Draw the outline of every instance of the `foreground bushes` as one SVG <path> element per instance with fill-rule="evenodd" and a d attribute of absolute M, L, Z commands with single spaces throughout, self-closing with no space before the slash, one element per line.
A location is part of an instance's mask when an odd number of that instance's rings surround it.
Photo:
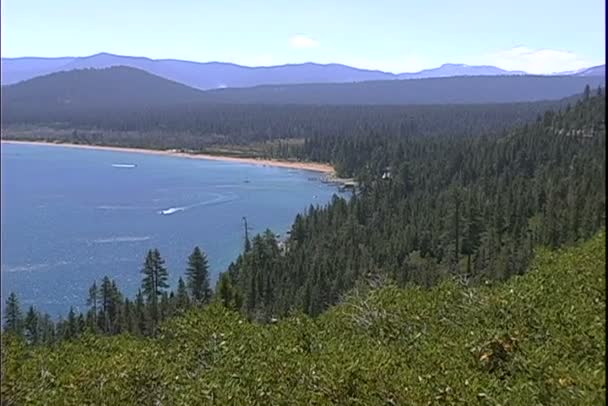
<path fill-rule="evenodd" d="M 28 347 L 12 337 L 2 337 L 2 405 L 33 404 L 183 405 L 202 404 L 504 404 L 514 405 L 605 404 L 605 231 L 587 243 L 557 252 L 540 252 L 530 272 L 499 285 L 468 289 L 449 282 L 431 290 L 389 287 L 352 295 L 316 320 L 298 314 L 272 325 L 253 324 L 216 304 L 166 323 L 160 338 L 146 339 L 123 336 L 106 338 L 87 337 L 52 348 Z"/>

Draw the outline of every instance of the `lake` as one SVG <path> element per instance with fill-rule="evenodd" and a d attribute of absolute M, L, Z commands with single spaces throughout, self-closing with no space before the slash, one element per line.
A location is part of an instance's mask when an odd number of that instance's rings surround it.
<path fill-rule="evenodd" d="M 147 249 L 158 248 L 168 267 L 172 289 L 185 270 L 187 258 L 196 244 L 206 252 L 210 263 L 212 284 L 242 250 L 244 243 L 243 217 L 247 218 L 252 233 L 263 232 L 267 227 L 284 237 L 295 216 L 309 206 L 326 204 L 337 191 L 337 187 L 321 182 L 322 173 L 249 164 L 122 152 L 39 145 L 3 144 L 1 156 L 2 188 L 1 250 L 2 306 L 10 291 L 16 292 L 24 309 L 31 304 L 54 316 L 67 313 L 71 305 L 83 311 L 89 286 L 106 275 L 116 280 L 123 293 L 132 297 L 140 286 L 142 266 Z"/>

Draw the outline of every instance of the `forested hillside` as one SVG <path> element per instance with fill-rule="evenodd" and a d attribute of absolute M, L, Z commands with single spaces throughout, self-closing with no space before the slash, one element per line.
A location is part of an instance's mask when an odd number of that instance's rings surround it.
<path fill-rule="evenodd" d="M 394 81 L 370 81 L 354 83 L 284 85 L 270 85 L 251 88 L 210 90 L 205 93 L 218 102 L 277 104 L 395 105 L 422 104 L 464 104 L 487 103 L 506 103 L 564 98 L 579 91 L 587 85 L 594 87 L 605 85 L 605 77 L 601 76 L 580 77 L 576 76 L 547 76 L 515 75 L 513 76 L 467 76 Z"/>
<path fill-rule="evenodd" d="M 343 174 L 356 175 L 362 188 L 349 200 L 335 198 L 327 207 L 310 207 L 306 214 L 297 216 L 283 251 L 279 249 L 272 233 L 254 237 L 250 250 L 239 257 L 220 278 L 220 289 L 235 297 L 234 306 L 254 318 L 264 320 L 296 310 L 316 315 L 336 302 L 362 278 L 390 278 L 402 287 L 411 282 L 430 287 L 446 277 L 456 277 L 467 283 L 504 279 L 525 272 L 535 246 L 543 245 L 555 247 L 589 237 L 605 224 L 605 164 L 606 160 L 605 93 L 601 90 L 559 113 L 548 112 L 536 122 L 507 132 L 503 137 L 404 137 L 376 134 L 359 137 L 319 137 L 306 142 L 305 149 L 311 159 L 330 160 Z"/>
<path fill-rule="evenodd" d="M 606 243 L 604 230 L 586 244 L 558 252 L 541 251 L 528 274 L 495 286 L 465 287 L 449 281 L 429 290 L 410 286 L 404 289 L 389 286 L 356 290 L 339 305 L 315 320 L 299 314 L 270 325 L 254 324 L 218 304 L 192 311 L 163 325 L 160 336 L 150 340 L 127 335 L 115 337 L 86 336 L 51 347 L 32 347 L 10 335 L 2 335 L 2 405 L 42 404 L 179 405 L 218 404 L 446 404 L 561 405 L 605 403 L 605 267 Z"/>
<path fill-rule="evenodd" d="M 83 111 L 66 110 L 62 111 L 12 108 L 9 103 L 3 103 L 2 138 L 7 139 L 58 141 L 85 144 L 160 149 L 187 149 L 197 152 L 210 152 L 220 147 L 223 153 L 240 151 L 247 155 L 288 159 L 313 159 L 327 162 L 332 159 L 333 145 L 322 151 L 318 148 L 310 149 L 310 142 L 318 143 L 318 139 L 342 137 L 356 139 L 375 136 L 410 137 L 441 136 L 452 137 L 490 135 L 499 135 L 506 129 L 532 122 L 546 111 L 564 108 L 581 98 L 581 88 L 573 96 L 558 100 L 524 103 L 461 105 L 407 106 L 344 106 L 211 104 L 201 103 L 140 109 L 136 106 L 126 106 L 117 111 L 110 112 L 98 109 Z M 308 147 L 302 149 L 305 141 Z"/>

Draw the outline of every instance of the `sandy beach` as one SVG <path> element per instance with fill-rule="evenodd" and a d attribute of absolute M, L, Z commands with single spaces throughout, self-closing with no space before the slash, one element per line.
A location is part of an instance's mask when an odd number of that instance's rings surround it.
<path fill-rule="evenodd" d="M 2 140 L 1 143 L 14 144 L 39 145 L 101 150 L 149 154 L 169 156 L 196 159 L 214 160 L 276 167 L 306 170 L 324 173 L 330 176 L 334 175 L 334 169 L 331 165 L 327 164 L 311 162 L 296 162 L 266 159 L 246 158 L 226 156 L 178 152 L 171 150 L 156 150 L 132 148 L 89 145 L 35 141 L 26 141 Z"/>

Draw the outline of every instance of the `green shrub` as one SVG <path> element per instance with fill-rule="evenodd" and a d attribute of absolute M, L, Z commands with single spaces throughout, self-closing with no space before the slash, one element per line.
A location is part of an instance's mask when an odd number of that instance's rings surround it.
<path fill-rule="evenodd" d="M 29 347 L 11 336 L 2 336 L 2 405 L 42 404 L 173 405 L 216 404 L 473 404 L 534 405 L 605 404 L 605 231 L 583 245 L 554 252 L 542 251 L 537 256 L 530 272 L 495 286 L 465 288 L 449 282 L 432 289 L 386 287 L 350 297 L 315 320 L 299 314 L 270 325 L 253 324 L 217 304 L 188 313 L 165 324 L 159 337 L 152 339 L 129 337 L 86 337 L 73 342 L 64 342 L 55 348 Z"/>

